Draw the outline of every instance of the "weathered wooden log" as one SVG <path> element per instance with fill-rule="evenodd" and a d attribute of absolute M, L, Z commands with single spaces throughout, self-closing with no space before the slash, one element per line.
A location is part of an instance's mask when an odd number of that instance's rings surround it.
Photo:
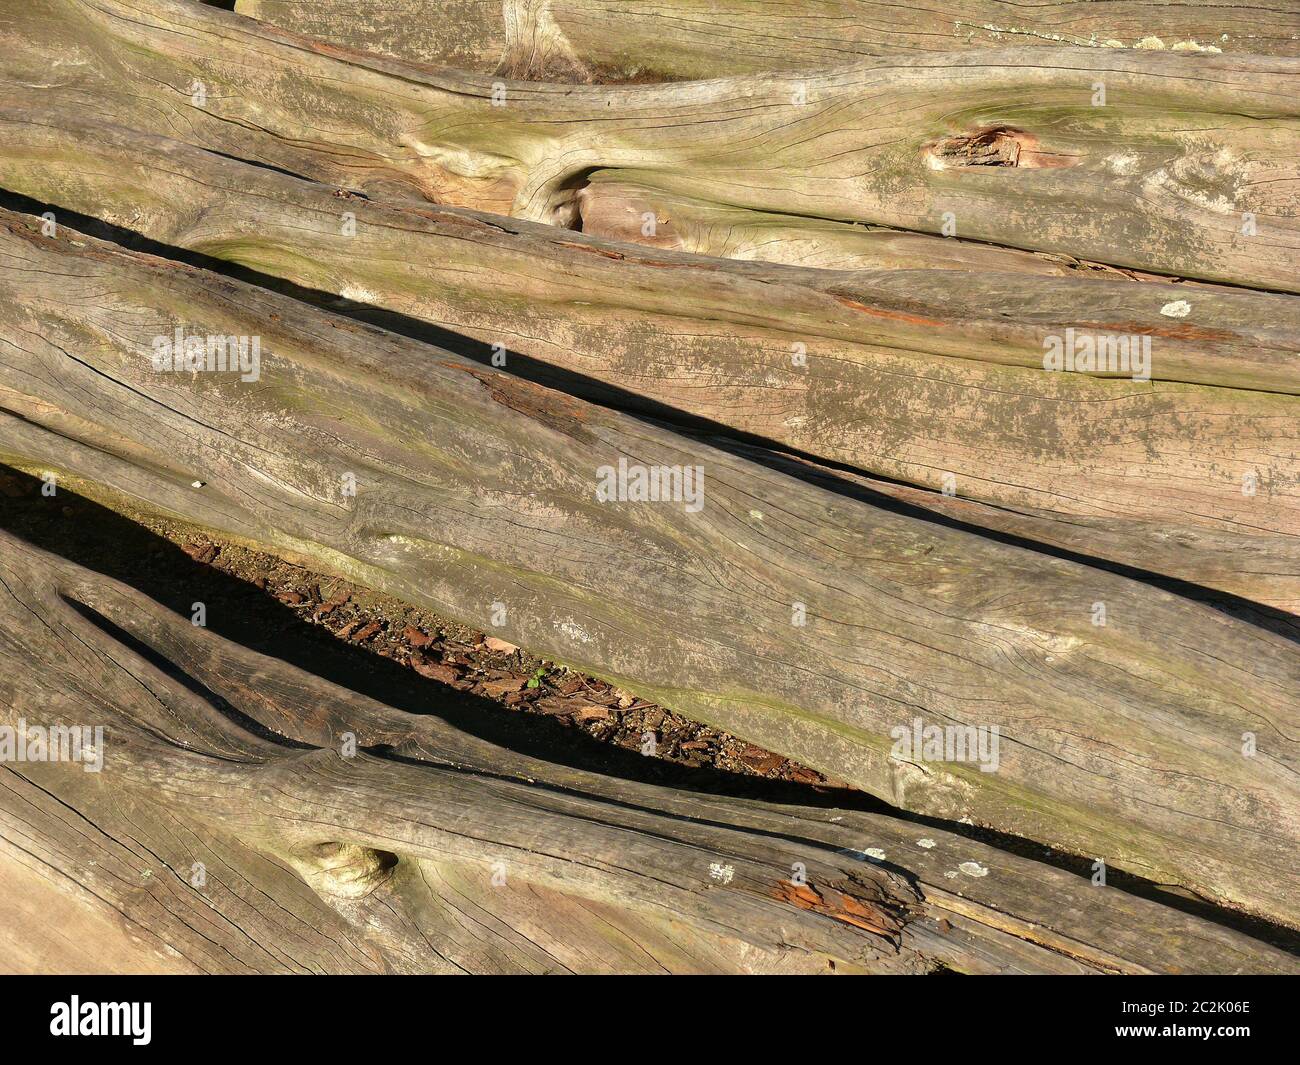
<path fill-rule="evenodd" d="M 253 267 L 282 265 L 253 247 L 243 253 L 252 216 L 261 210 L 270 248 L 276 248 L 274 230 L 298 221 L 277 222 L 277 212 L 330 204 L 330 224 L 300 235 L 315 255 L 337 258 L 322 241 L 329 236 L 349 250 L 367 212 L 380 211 L 395 242 L 441 235 L 433 223 L 460 219 L 463 228 L 495 231 L 497 242 L 453 262 L 464 272 L 494 249 L 491 266 L 515 269 L 502 251 L 523 247 L 529 256 L 566 254 L 576 264 L 600 258 L 651 267 L 668 277 L 689 266 L 694 288 L 711 279 L 759 282 L 767 300 L 738 289 L 719 296 L 706 287 L 698 298 L 702 313 L 768 328 L 790 325 L 789 333 L 1042 370 L 1048 339 L 1072 327 L 1116 333 L 1127 328 L 1159 344 L 1149 369 L 1152 379 L 1300 395 L 1300 303 L 1287 296 L 1216 286 L 1110 284 L 1094 287 L 1041 283 L 1013 274 L 1040 272 L 1020 257 L 998 261 L 979 258 L 974 248 L 944 256 L 930 249 L 894 253 L 875 271 L 787 270 L 655 253 L 639 247 L 619 247 L 551 227 L 465 209 L 368 202 L 339 188 L 271 171 L 169 138 L 84 118 L 68 106 L 47 106 L 59 93 L 19 94 L 0 114 L 8 150 L 0 175 L 6 188 L 27 196 L 64 197 L 68 206 L 161 242 L 171 243 Z M 627 308 L 654 313 L 682 303 L 684 288 L 664 297 L 643 279 L 624 298 Z M 232 214 L 240 240 L 217 230 L 200 245 L 186 233 L 215 214 Z M 454 254 L 455 245 L 429 243 L 398 265 L 416 270 Z M 1060 263 L 1037 255 L 1043 282 L 1074 280 L 1087 270 L 1061 270 Z M 1134 369 L 1079 368 L 1087 376 L 1132 379 Z M 949 330 L 939 329 L 942 305 L 957 304 L 960 317 Z M 610 274 L 588 274 L 591 285 L 610 286 Z M 285 275 L 287 280 L 314 285 L 314 274 Z M 499 284 L 516 292 L 522 279 L 511 276 Z M 96 168 L 123 168 L 123 181 Z M 1190 307 L 1161 311 L 1185 296 Z M 955 280 L 952 269 L 981 271 Z M 783 294 L 789 289 L 805 296 L 802 304 Z M 137 188 L 135 180 L 153 173 L 153 182 Z M 783 300 L 777 313 L 767 310 L 771 300 Z M 255 195 L 236 196 L 241 182 Z M 420 278 L 425 287 L 437 279 L 432 273 Z M 217 181 L 217 189 L 204 193 L 207 180 Z"/>
<path fill-rule="evenodd" d="M 100 118 L 147 113 L 155 130 L 374 195 L 381 191 L 563 224 L 576 222 L 576 198 L 594 169 L 632 170 L 643 183 L 701 200 L 802 217 L 867 222 L 1067 255 L 1157 273 L 1291 291 L 1300 283 L 1300 67 L 1295 59 L 1185 55 L 1132 49 L 1068 48 L 924 55 L 811 73 L 752 76 L 677 84 L 603 87 L 507 82 L 339 50 L 231 13 L 179 0 L 35 0 L 12 14 L 3 57 L 4 85 L 54 87 Z"/>
<path fill-rule="evenodd" d="M 981 822 L 1296 924 L 1298 894 L 1290 859 L 1297 835 L 1294 726 L 1299 670 L 1293 644 L 1204 606 L 1107 573 L 850 501 L 747 461 L 436 350 L 210 273 L 115 248 L 6 214 L 0 246 L 1 451 L 9 458 L 77 473 L 147 506 L 258 542 L 460 619 L 490 625 L 513 642 L 583 668 L 922 813 Z M 187 336 L 258 337 L 262 354 L 257 373 L 155 371 L 151 360 L 178 328 Z M 900 748 L 916 725 L 1000 730 L 996 760 Z M 651 474 L 668 476 L 666 502 L 638 502 Z"/>
<path fill-rule="evenodd" d="M 20 967 L 35 937 L 42 967 L 225 972 L 386 971 L 927 971 L 939 965 L 964 972 L 1289 972 L 1298 964 L 1284 952 L 1231 930 L 943 830 L 861 811 L 801 808 L 626 781 L 534 759 L 467 734 L 434 714 L 412 715 L 235 644 L 119 583 L 0 533 L 0 723 L 33 746 L 41 730 L 90 728 L 92 748 L 80 762 L 7 761 L 0 773 L 0 882 L 23 887 L 0 905 L 46 912 L 15 927 L 0 948 L 0 966 Z M 54 950 L 39 937 L 52 911 L 64 922 Z"/>
<path fill-rule="evenodd" d="M 1290 587 L 1290 582 L 1276 573 L 1277 557 L 1264 554 L 1250 539 L 1228 534 L 1205 535 L 1199 531 L 1185 530 L 1174 535 L 1167 524 L 1133 519 L 1064 518 L 1058 514 L 1027 509 L 1017 510 L 875 478 L 753 445 L 725 441 L 730 452 L 872 505 L 900 507 L 904 512 L 1092 566 L 1100 566 L 1201 601 L 1300 641 L 1300 617 L 1295 600 L 1279 605 L 1218 594 L 1210 589 L 1248 583 L 1271 584 L 1278 592 Z M 1174 579 L 1162 579 L 1158 574 L 1176 568 L 1173 560 L 1194 557 L 1203 582 L 1194 585 Z M 1136 566 L 1124 559 L 1139 559 L 1142 565 Z M 704 435 L 707 443 L 718 439 Z"/>
<path fill-rule="evenodd" d="M 1162 49 L 1199 54 L 1243 54 L 1300 55 L 1300 13 L 1259 2 L 1203 5 L 1167 0 L 1098 3 L 1076 0 L 1030 5 L 999 0 L 948 0 L 940 5 L 910 6 L 859 0 L 791 0 L 782 4 L 713 0 L 667 0 L 643 6 L 604 0 L 394 0 L 379 5 L 361 5 L 343 0 L 236 0 L 235 11 L 333 43 L 427 63 L 507 73 L 513 76 L 607 80 L 643 78 L 708 78 L 725 74 L 815 68 L 873 56 L 944 50 L 1053 45 Z"/>
<path fill-rule="evenodd" d="M 1141 274 L 1073 258 L 956 240 L 923 233 L 823 219 L 802 218 L 702 201 L 640 184 L 625 171 L 596 170 L 575 198 L 580 230 L 586 235 L 712 256 L 837 270 L 946 269 L 979 272 L 1021 273 L 1037 277 L 1169 280 L 1159 275 Z"/>
<path fill-rule="evenodd" d="M 0 112 L 0 186 L 118 224 L 153 240 L 245 266 L 304 287 L 384 308 L 496 347 L 512 369 L 593 400 L 710 422 L 884 477 L 987 502 L 1026 519 L 1014 534 L 1288 610 L 1300 607 L 1300 399 L 1262 389 L 1296 390 L 1300 374 L 1300 303 L 1289 296 L 1118 282 L 1106 283 L 925 270 L 842 273 L 766 268 L 618 246 L 545 227 L 452 209 L 412 209 L 381 205 L 182 145 L 33 108 Z M 1100 329 L 1151 337 L 1150 383 L 1042 371 L 1045 338 Z M 1193 314 L 1182 321 L 1161 316 L 1160 307 L 1189 298 Z M 1195 387 L 1178 380 L 1203 380 L 1230 387 Z"/>
<path fill-rule="evenodd" d="M 1073 279 L 1169 281 L 1167 276 L 1078 259 L 1070 255 L 1035 252 L 946 238 L 925 233 L 825 219 L 811 219 L 703 201 L 639 182 L 633 170 L 596 170 L 575 198 L 580 230 L 587 235 L 712 256 L 838 270 L 935 269 L 1024 274 L 1036 277 L 1067 277 Z M 1210 282 L 1182 280 L 1187 289 L 1222 288 Z M 976 279 L 963 278 L 964 283 L 980 284 Z"/>

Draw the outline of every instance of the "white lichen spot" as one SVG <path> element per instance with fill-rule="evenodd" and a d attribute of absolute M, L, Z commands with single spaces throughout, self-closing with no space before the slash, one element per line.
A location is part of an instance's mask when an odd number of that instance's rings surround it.
<path fill-rule="evenodd" d="M 945 878 L 952 879 L 956 879 L 959 874 L 955 871 L 948 871 L 944 873 Z"/>
<path fill-rule="evenodd" d="M 1181 318 L 1186 317 L 1191 311 L 1191 305 L 1185 300 L 1180 299 L 1165 304 L 1161 309 L 1160 313 L 1166 317 Z"/>
<path fill-rule="evenodd" d="M 850 848 L 844 848 L 837 851 L 839 855 L 851 858 L 857 862 L 874 861 L 883 861 L 886 857 L 885 852 L 878 848 L 865 848 L 861 850 Z"/>
<path fill-rule="evenodd" d="M 725 865 L 715 862 L 710 865 L 710 877 L 716 881 L 725 884 L 729 884 L 734 877 L 734 867 L 730 865 Z"/>
<path fill-rule="evenodd" d="M 346 283 L 341 287 L 339 295 L 343 298 L 354 302 L 373 303 L 378 301 L 377 295 L 372 291 L 361 285 L 353 283 Z"/>
<path fill-rule="evenodd" d="M 754 509 L 749 510 L 749 516 L 756 521 L 763 521 L 763 514 L 760 510 Z"/>
<path fill-rule="evenodd" d="M 582 643 L 588 643 L 592 642 L 593 638 L 588 632 L 572 621 L 568 621 L 561 623 L 558 627 L 560 632 L 575 642 Z"/>
<path fill-rule="evenodd" d="M 1008 27 L 1002 27 L 987 23 L 980 24 L 979 28 L 984 30 L 998 40 L 1002 40 L 1004 35 L 1019 36 L 1028 36 L 1057 43 L 1080 44 L 1092 44 L 1092 40 L 1085 40 L 1077 36 L 1064 36 L 1060 34 L 1024 28 Z M 959 19 L 955 25 L 959 27 L 963 24 Z"/>
<path fill-rule="evenodd" d="M 985 877 L 988 873 L 988 868 L 973 861 L 969 861 L 958 864 L 960 872 L 972 877 Z"/>
<path fill-rule="evenodd" d="M 1171 46 L 1171 50 L 1177 52 L 1189 52 L 1205 54 L 1221 54 L 1223 50 L 1218 47 L 1213 45 L 1203 45 L 1194 40 L 1179 41 Z"/>
<path fill-rule="evenodd" d="M 931 849 L 935 847 L 936 843 L 933 839 L 927 838 L 924 838 L 917 840 L 917 846 L 926 849 Z"/>
<path fill-rule="evenodd" d="M 1157 36 L 1148 36 L 1136 42 L 1134 46 L 1139 49 L 1152 50 L 1159 50 L 1164 49 L 1165 45 L 1162 39 Z"/>
<path fill-rule="evenodd" d="M 1108 170 L 1117 176 L 1128 176 L 1137 173 L 1139 160 L 1135 154 L 1129 153 L 1122 153 L 1106 157 L 1105 164 Z"/>

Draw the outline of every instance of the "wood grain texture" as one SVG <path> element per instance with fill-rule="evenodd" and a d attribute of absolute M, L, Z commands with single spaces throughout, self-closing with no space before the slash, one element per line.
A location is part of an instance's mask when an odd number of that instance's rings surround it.
<path fill-rule="evenodd" d="M 0 722 L 12 727 L 81 724 L 105 727 L 99 772 L 68 763 L 11 763 L 0 774 L 0 876 L 28 885 L 27 919 L 0 954 L 0 963 L 18 969 L 35 939 L 42 960 L 52 957 L 41 935 L 52 913 L 65 914 L 84 944 L 61 943 L 53 965 L 73 972 L 106 967 L 88 951 L 126 944 L 108 964 L 124 971 L 283 972 L 697 972 L 820 971 L 925 972 L 940 964 L 963 972 L 1290 972 L 1296 959 L 1244 935 L 936 828 L 856 811 L 785 806 L 626 781 L 536 760 L 459 731 L 435 713 L 414 716 L 227 641 L 121 584 L 0 532 Z M 344 734 L 355 736 L 356 755 L 341 754 Z M 980 877 L 959 872 L 964 862 L 986 870 Z M 887 854 L 879 863 L 865 859 L 867 846 Z M 798 862 L 807 883 L 789 881 Z"/>
<path fill-rule="evenodd" d="M 1139 275 L 1098 264 L 1086 264 L 1067 256 L 1055 256 L 883 227 L 821 219 L 803 218 L 707 202 L 640 184 L 620 170 L 594 170 L 575 198 L 580 230 L 586 235 L 718 257 L 838 270 L 935 269 L 1026 274 L 1035 277 L 1067 277 L 1081 279 L 1136 279 Z M 1157 275 L 1145 275 L 1150 279 L 1168 281 Z"/>
<path fill-rule="evenodd" d="M 510 604 L 503 636 L 862 786 L 908 810 L 979 821 L 1296 924 L 1295 885 L 1289 862 L 1297 834 L 1294 727 L 1299 679 L 1293 644 L 1213 610 L 1120 577 L 845 499 L 753 463 L 428 347 L 199 270 L 116 249 L 62 228 L 55 239 L 10 213 L 0 239 L 0 405 L 5 408 L 0 450 L 11 458 L 79 474 L 156 509 L 250 539 L 454 617 L 483 625 L 497 602 Z M 266 354 L 258 382 L 223 374 L 155 373 L 147 357 L 152 336 L 189 332 L 260 336 Z M 1000 768 L 891 758 L 890 729 L 922 720 L 1000 727 Z M 704 507 L 597 501 L 597 469 L 623 460 L 649 466 L 703 466 L 706 486 Z M 1257 734 L 1258 754 L 1242 756 L 1245 732 Z M 345 473 L 357 476 L 356 497 L 341 493 Z M 1108 624 L 1092 624 L 1095 603 L 1106 603 Z"/>
<path fill-rule="evenodd" d="M 838 273 L 765 267 L 642 249 L 458 209 L 389 207 L 182 145 L 76 119 L 34 104 L 20 112 L 0 109 L 0 131 L 9 149 L 0 162 L 0 185 L 68 210 L 94 215 L 155 241 L 253 269 L 313 291 L 371 305 L 507 351 L 507 368 L 593 400 L 647 411 L 661 418 L 695 418 L 883 477 L 980 501 L 1025 517 L 1016 535 L 1292 611 L 1300 609 L 1300 398 L 1258 388 L 1294 390 L 1300 382 L 1300 303 L 1289 296 L 1124 281 L 1091 281 L 913 268 Z M 1100 328 L 1151 336 L 1151 383 L 1041 370 L 1044 337 Z M 1180 321 L 1160 315 L 1161 306 L 1189 295 L 1194 316 Z"/>
<path fill-rule="evenodd" d="M 503 81 L 345 51 L 226 12 L 178 0 L 35 0 L 8 15 L 2 68 L 6 86 L 56 87 L 86 113 L 105 119 L 146 112 L 154 130 L 374 195 L 402 195 L 568 225 L 576 218 L 576 196 L 593 170 L 614 169 L 676 194 L 748 209 L 938 233 L 950 216 L 960 237 L 1182 277 L 1293 291 L 1300 276 L 1300 70 L 1295 59 L 1096 48 L 1016 49 L 869 60 L 844 68 L 659 85 L 597 86 Z M 1105 86 L 1105 106 L 1093 105 L 1098 83 Z"/>
<path fill-rule="evenodd" d="M 555 79 L 705 78 L 731 74 L 829 66 L 871 56 L 988 48 L 1072 45 L 1170 50 L 1192 54 L 1256 54 L 1300 56 L 1300 13 L 1284 5 L 1255 2 L 1201 4 L 1175 0 L 1040 0 L 1028 3 L 1005 0 L 953 0 L 921 6 L 858 0 L 660 0 L 652 5 L 602 0 L 391 0 L 364 6 L 342 0 L 236 0 L 235 11 L 332 43 L 426 63 Z"/>
<path fill-rule="evenodd" d="M 966 272 L 962 283 L 979 284 L 978 276 L 985 272 L 1024 274 L 1030 277 L 1170 282 L 1166 276 L 1079 259 L 1071 255 L 1029 251 L 882 226 L 800 217 L 709 202 L 640 183 L 632 171 L 595 170 L 575 199 L 583 234 L 711 256 L 836 270 L 943 269 Z M 1212 283 L 1182 279 L 1188 295 L 1207 288 L 1225 289 Z"/>

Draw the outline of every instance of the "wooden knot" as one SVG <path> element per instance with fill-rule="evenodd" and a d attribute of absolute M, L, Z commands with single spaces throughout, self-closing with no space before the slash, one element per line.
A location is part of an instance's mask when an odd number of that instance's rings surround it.
<path fill-rule="evenodd" d="M 391 877 L 398 861 L 397 855 L 351 843 L 330 841 L 312 845 L 289 854 L 289 861 L 306 882 L 321 895 L 353 900 L 366 897 Z"/>

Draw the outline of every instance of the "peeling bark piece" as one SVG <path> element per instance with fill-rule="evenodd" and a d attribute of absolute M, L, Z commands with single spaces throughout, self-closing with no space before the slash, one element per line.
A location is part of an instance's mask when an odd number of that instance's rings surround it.
<path fill-rule="evenodd" d="M 411 665 L 422 676 L 450 685 L 454 685 L 461 681 L 461 672 L 454 667 L 441 663 L 431 661 L 420 655 L 412 656 Z"/>
<path fill-rule="evenodd" d="M 1029 5 L 996 0 L 952 0 L 924 6 L 885 4 L 868 0 L 788 0 L 758 4 L 717 0 L 660 0 L 651 6 L 608 0 L 390 0 L 381 5 L 358 5 L 350 0 L 236 0 L 235 11 L 334 44 L 427 63 L 558 79 L 707 78 L 726 74 L 820 67 L 866 56 L 987 48 L 1074 45 L 1108 48 L 1168 49 L 1195 54 L 1245 54 L 1300 55 L 1300 16 L 1293 10 L 1256 2 L 1202 5 L 1170 0 L 1124 0 L 1102 4 L 1081 0 Z"/>
<path fill-rule="evenodd" d="M 372 195 L 400 195 L 565 225 L 573 221 L 575 197 L 593 169 L 629 169 L 662 190 L 749 209 L 943 234 L 950 215 L 961 238 L 1059 254 L 1169 275 L 1292 292 L 1300 281 L 1300 60 L 1268 57 L 1188 56 L 1168 51 L 1100 48 L 1026 48 L 869 60 L 841 68 L 662 85 L 586 86 L 509 82 L 344 51 L 227 12 L 173 0 L 33 0 L 12 13 L 3 49 L 3 91 L 55 87 L 73 109 L 182 137 L 210 148 Z M 1077 160 L 1069 167 L 928 167 L 925 148 L 939 137 L 970 136 L 994 126 L 1033 136 L 1044 154 Z M 1105 85 L 1105 106 L 1093 104 L 1097 84 Z"/>
<path fill-rule="evenodd" d="M 824 914 L 836 920 L 885 936 L 897 935 L 902 926 L 896 917 L 869 903 L 865 903 L 850 895 L 828 886 L 820 889 L 806 883 L 794 884 L 788 881 L 781 881 L 777 886 L 777 896 L 789 901 L 798 908 Z"/>
<path fill-rule="evenodd" d="M 497 698 L 508 693 L 518 692 L 525 688 L 526 680 L 518 678 L 502 678 L 484 680 L 481 685 L 486 694 L 493 698 Z"/>
<path fill-rule="evenodd" d="M 537 390 L 538 417 L 524 416 L 451 355 L 192 267 L 124 251 L 65 229 L 47 239 L 36 224 L 9 213 L 0 229 L 0 401 L 0 455 L 101 484 L 139 504 L 256 542 L 470 624 L 485 625 L 492 601 L 510 602 L 509 639 L 924 814 L 975 820 L 1299 924 L 1291 858 L 1300 820 L 1294 730 L 1300 675 L 1293 644 L 1231 617 L 1127 579 L 865 505 L 637 420 Z M 150 364 L 150 342 L 182 325 L 189 331 L 261 337 L 267 355 L 256 383 L 224 374 L 157 373 Z M 600 470 L 620 464 L 704 469 L 706 506 L 599 501 Z M 1001 730 L 997 769 L 898 753 L 897 732 L 920 721 Z M 340 476 L 356 473 L 357 495 L 341 494 Z M 1255 734 L 1257 754 L 1243 756 L 1243 734 Z M 576 417 L 580 437 L 555 427 Z"/>
<path fill-rule="evenodd" d="M 414 626 L 407 626 L 402 636 L 414 647 L 418 649 L 426 647 L 436 642 L 434 637 L 427 634 Z"/>

